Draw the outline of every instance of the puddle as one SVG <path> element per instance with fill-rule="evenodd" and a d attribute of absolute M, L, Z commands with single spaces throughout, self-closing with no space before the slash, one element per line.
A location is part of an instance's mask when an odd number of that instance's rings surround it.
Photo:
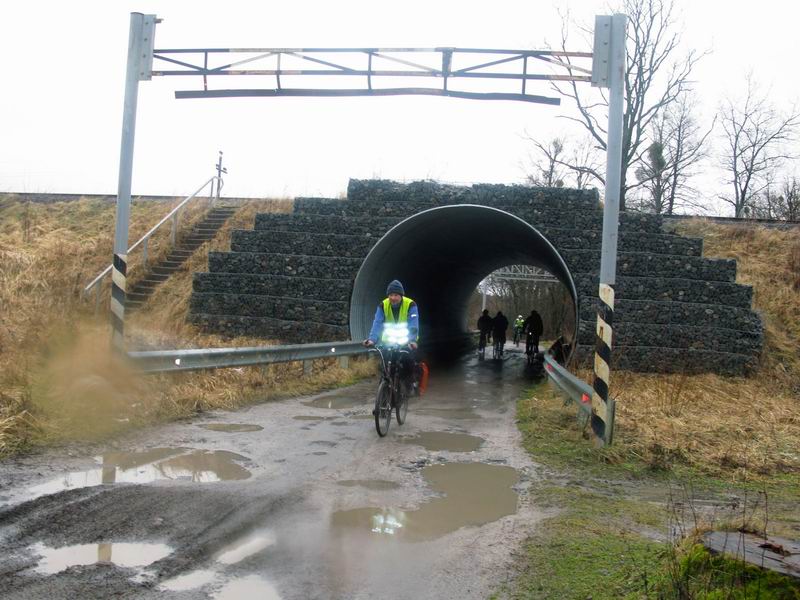
<path fill-rule="evenodd" d="M 423 432 L 413 437 L 408 437 L 398 438 L 399 443 L 420 445 L 430 451 L 470 452 L 478 449 L 485 439 L 462 433 L 436 432 Z"/>
<path fill-rule="evenodd" d="M 281 597 L 273 586 L 268 582 L 260 577 L 255 575 L 245 577 L 234 580 L 227 584 L 212 597 L 216 600 L 280 600 Z"/>
<path fill-rule="evenodd" d="M 435 539 L 466 526 L 480 526 L 516 512 L 518 495 L 511 487 L 518 482 L 518 472 L 511 467 L 473 463 L 466 464 L 451 463 L 426 467 L 421 471 L 434 490 L 446 495 L 429 501 L 416 510 L 404 511 L 393 508 L 364 508 L 335 512 L 332 517 L 332 528 L 337 529 L 349 529 L 381 535 L 387 535 L 412 542 Z"/>
<path fill-rule="evenodd" d="M 197 426 L 212 431 L 232 433 L 249 432 L 254 432 L 263 430 L 262 426 L 251 424 L 202 424 Z"/>
<path fill-rule="evenodd" d="M 249 460 L 244 456 L 226 451 L 213 451 L 195 450 L 189 451 L 185 448 L 157 448 L 143 452 L 121 453 L 109 453 L 94 459 L 103 466 L 85 471 L 69 473 L 45 483 L 29 488 L 27 493 L 35 497 L 71 489 L 117 483 L 145 484 L 160 480 L 187 480 L 204 483 L 232 480 L 240 480 L 250 478 L 251 472 L 236 463 Z"/>
<path fill-rule="evenodd" d="M 218 553 L 216 557 L 217 561 L 224 564 L 229 565 L 237 563 L 252 555 L 257 553 L 270 546 L 275 544 L 276 539 L 273 533 L 267 530 L 261 530 L 253 533 L 230 545 Z"/>
<path fill-rule="evenodd" d="M 172 578 L 161 583 L 159 587 L 169 591 L 184 591 L 196 589 L 207 585 L 211 583 L 215 580 L 217 574 L 211 570 L 199 570 L 187 574 Z"/>
<path fill-rule="evenodd" d="M 46 574 L 54 574 L 73 566 L 103 563 L 112 563 L 121 567 L 143 567 L 151 564 L 171 554 L 172 550 L 169 546 L 162 544 L 126 543 L 108 543 L 75 545 L 56 548 L 51 548 L 40 543 L 32 545 L 31 550 L 42 557 L 36 568 L 38 572 Z"/>
<path fill-rule="evenodd" d="M 361 406 L 365 403 L 365 397 L 355 397 L 351 391 L 346 393 L 326 395 L 303 403 L 304 405 L 319 408 L 336 409 L 351 408 Z"/>
<path fill-rule="evenodd" d="M 327 452 L 323 451 L 314 451 L 316 452 L 311 453 L 316 456 L 324 456 L 328 454 Z"/>
<path fill-rule="evenodd" d="M 315 416 L 309 415 L 301 415 L 292 417 L 294 420 L 309 421 L 321 421 L 329 419 L 330 417 Z"/>
<path fill-rule="evenodd" d="M 381 480 L 345 480 L 337 482 L 338 485 L 346 487 L 363 487 L 370 490 L 391 490 L 401 488 L 400 484 L 391 481 Z"/>

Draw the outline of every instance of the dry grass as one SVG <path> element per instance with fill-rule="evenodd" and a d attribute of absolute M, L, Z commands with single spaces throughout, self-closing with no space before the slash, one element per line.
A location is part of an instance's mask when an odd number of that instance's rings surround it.
<path fill-rule="evenodd" d="M 752 378 L 730 378 L 714 375 L 647 375 L 622 372 L 612 376 L 612 393 L 617 399 L 616 446 L 609 456 L 621 458 L 628 452 L 643 459 L 655 468 L 666 468 L 683 463 L 710 473 L 737 476 L 798 472 L 800 468 L 800 292 L 800 236 L 798 232 L 715 224 L 699 220 L 681 223 L 679 233 L 705 238 L 704 255 L 710 257 L 736 258 L 738 266 L 737 282 L 754 286 L 754 308 L 764 319 L 766 339 L 759 372 Z M 591 374 L 582 373 L 588 381 Z"/>
<path fill-rule="evenodd" d="M 0 456 L 14 453 L 36 444 L 67 440 L 103 438 L 134 426 L 187 416 L 202 409 L 231 408 L 251 401 L 313 392 L 361 377 L 374 369 L 367 361 L 356 361 L 347 372 L 329 361 L 319 361 L 312 377 L 303 377 L 300 363 L 267 370 L 250 368 L 143 378 L 109 353 L 110 331 L 107 324 L 108 288 L 102 293 L 100 318 L 93 315 L 94 303 L 80 300 L 81 289 L 109 263 L 113 244 L 114 203 L 87 199 L 44 206 L 7 199 L 0 201 Z M 160 287 L 145 310 L 133 314 L 125 329 L 130 345 L 164 348 L 264 344 L 264 340 L 226 339 L 205 335 L 186 323 L 193 271 L 206 270 L 209 249 L 226 249 L 229 229 L 252 228 L 256 212 L 287 212 L 293 207 L 289 201 L 247 201 L 225 226 L 224 233 L 202 247 L 170 281 Z M 133 243 L 175 205 L 142 201 L 132 205 L 130 239 Z M 169 227 L 150 241 L 150 260 L 157 260 L 169 250 Z M 129 257 L 129 282 L 144 274 L 138 251 Z M 181 220 L 189 225 L 203 217 L 204 206 L 186 209 Z"/>

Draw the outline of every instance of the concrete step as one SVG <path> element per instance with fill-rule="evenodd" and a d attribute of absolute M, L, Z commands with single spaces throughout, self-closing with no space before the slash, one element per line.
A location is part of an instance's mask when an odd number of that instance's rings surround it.
<path fill-rule="evenodd" d="M 170 275 L 178 270 L 179 267 L 175 267 L 169 266 L 168 267 L 162 266 L 156 266 L 151 269 L 152 273 L 159 275 Z"/>

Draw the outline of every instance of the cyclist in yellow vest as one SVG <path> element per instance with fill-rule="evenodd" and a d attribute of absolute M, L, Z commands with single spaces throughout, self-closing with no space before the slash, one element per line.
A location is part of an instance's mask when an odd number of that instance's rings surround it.
<path fill-rule="evenodd" d="M 367 339 L 362 343 L 367 347 L 397 343 L 398 339 L 403 339 L 409 348 L 409 353 L 404 355 L 402 371 L 412 393 L 418 394 L 418 382 L 420 375 L 416 357 L 419 335 L 419 312 L 416 303 L 405 295 L 404 287 L 399 280 L 393 280 L 386 289 L 387 296 L 377 307 L 370 333 Z M 398 328 L 402 330 L 402 335 L 398 335 Z M 407 338 L 404 336 L 407 327 Z"/>
<path fill-rule="evenodd" d="M 403 285 L 398 280 L 394 280 L 388 286 L 386 292 L 388 297 L 378 304 L 369 336 L 363 343 L 368 347 L 374 346 L 380 341 L 384 343 L 388 343 L 387 329 L 386 325 L 408 325 L 408 345 L 412 350 L 416 350 L 419 334 L 419 315 L 417 305 L 413 300 L 405 295 Z"/>

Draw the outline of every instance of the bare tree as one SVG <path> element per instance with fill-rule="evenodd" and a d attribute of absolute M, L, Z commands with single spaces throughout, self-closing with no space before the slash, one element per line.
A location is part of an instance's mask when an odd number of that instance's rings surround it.
<path fill-rule="evenodd" d="M 527 136 L 533 143 L 537 151 L 538 157 L 531 158 L 532 170 L 526 177 L 526 184 L 549 187 L 563 187 L 565 183 L 565 176 L 566 170 L 563 164 L 565 148 L 564 138 L 555 138 L 545 145 Z"/>
<path fill-rule="evenodd" d="M 800 122 L 800 115 L 795 108 L 785 114 L 780 113 L 768 100 L 766 96 L 757 93 L 757 85 L 752 76 L 748 76 L 745 99 L 739 101 L 729 98 L 725 100 L 720 110 L 720 119 L 724 133 L 725 146 L 721 159 L 721 165 L 727 173 L 727 181 L 732 187 L 732 194 L 719 196 L 721 200 L 732 205 L 736 219 L 746 216 L 748 209 L 758 195 L 768 187 L 771 173 L 790 155 L 787 150 L 787 144 L 795 139 L 796 130 Z"/>
<path fill-rule="evenodd" d="M 683 206 L 703 209 L 697 190 L 689 185 L 690 178 L 695 175 L 698 163 L 707 156 L 706 143 L 714 127 L 714 123 L 703 133 L 694 116 L 696 104 L 690 95 L 684 94 L 681 98 L 661 111 L 660 115 L 652 122 L 650 136 L 653 141 L 649 147 L 645 158 L 636 170 L 636 176 L 649 194 L 639 202 L 640 208 L 658 214 L 673 214 L 676 208 Z"/>
<path fill-rule="evenodd" d="M 620 208 L 624 209 L 627 192 L 640 184 L 637 180 L 628 178 L 629 169 L 634 169 L 648 151 L 647 130 L 661 109 L 666 108 L 691 86 L 689 79 L 693 68 L 702 55 L 691 50 L 675 60 L 681 40 L 677 22 L 673 14 L 673 0 L 623 0 L 620 10 L 628 15 L 627 44 L 627 66 L 624 80 L 625 100 L 623 123 L 622 171 L 620 197 Z M 575 81 L 567 86 L 557 83 L 553 86 L 559 93 L 572 99 L 579 113 L 579 117 L 565 117 L 580 124 L 589 134 L 598 148 L 605 151 L 607 134 L 606 125 L 609 99 L 601 92 L 579 88 Z M 606 181 L 598 168 L 586 172 L 603 185 Z M 562 50 L 567 50 L 566 18 L 561 43 Z"/>
<path fill-rule="evenodd" d="M 800 220 L 800 183 L 795 176 L 785 178 L 780 187 L 770 183 L 764 188 L 763 192 L 755 197 L 752 203 L 745 207 L 745 215 L 753 218 L 780 219 L 792 221 Z"/>
<path fill-rule="evenodd" d="M 568 186 L 586 190 L 593 178 L 591 174 L 599 169 L 601 161 L 597 151 L 587 137 L 577 142 L 564 137 L 555 138 L 546 144 L 539 142 L 532 136 L 526 133 L 526 137 L 534 146 L 537 155 L 529 157 L 529 163 L 524 168 L 528 173 L 525 180 L 526 184 L 551 187 L 559 187 Z"/>

